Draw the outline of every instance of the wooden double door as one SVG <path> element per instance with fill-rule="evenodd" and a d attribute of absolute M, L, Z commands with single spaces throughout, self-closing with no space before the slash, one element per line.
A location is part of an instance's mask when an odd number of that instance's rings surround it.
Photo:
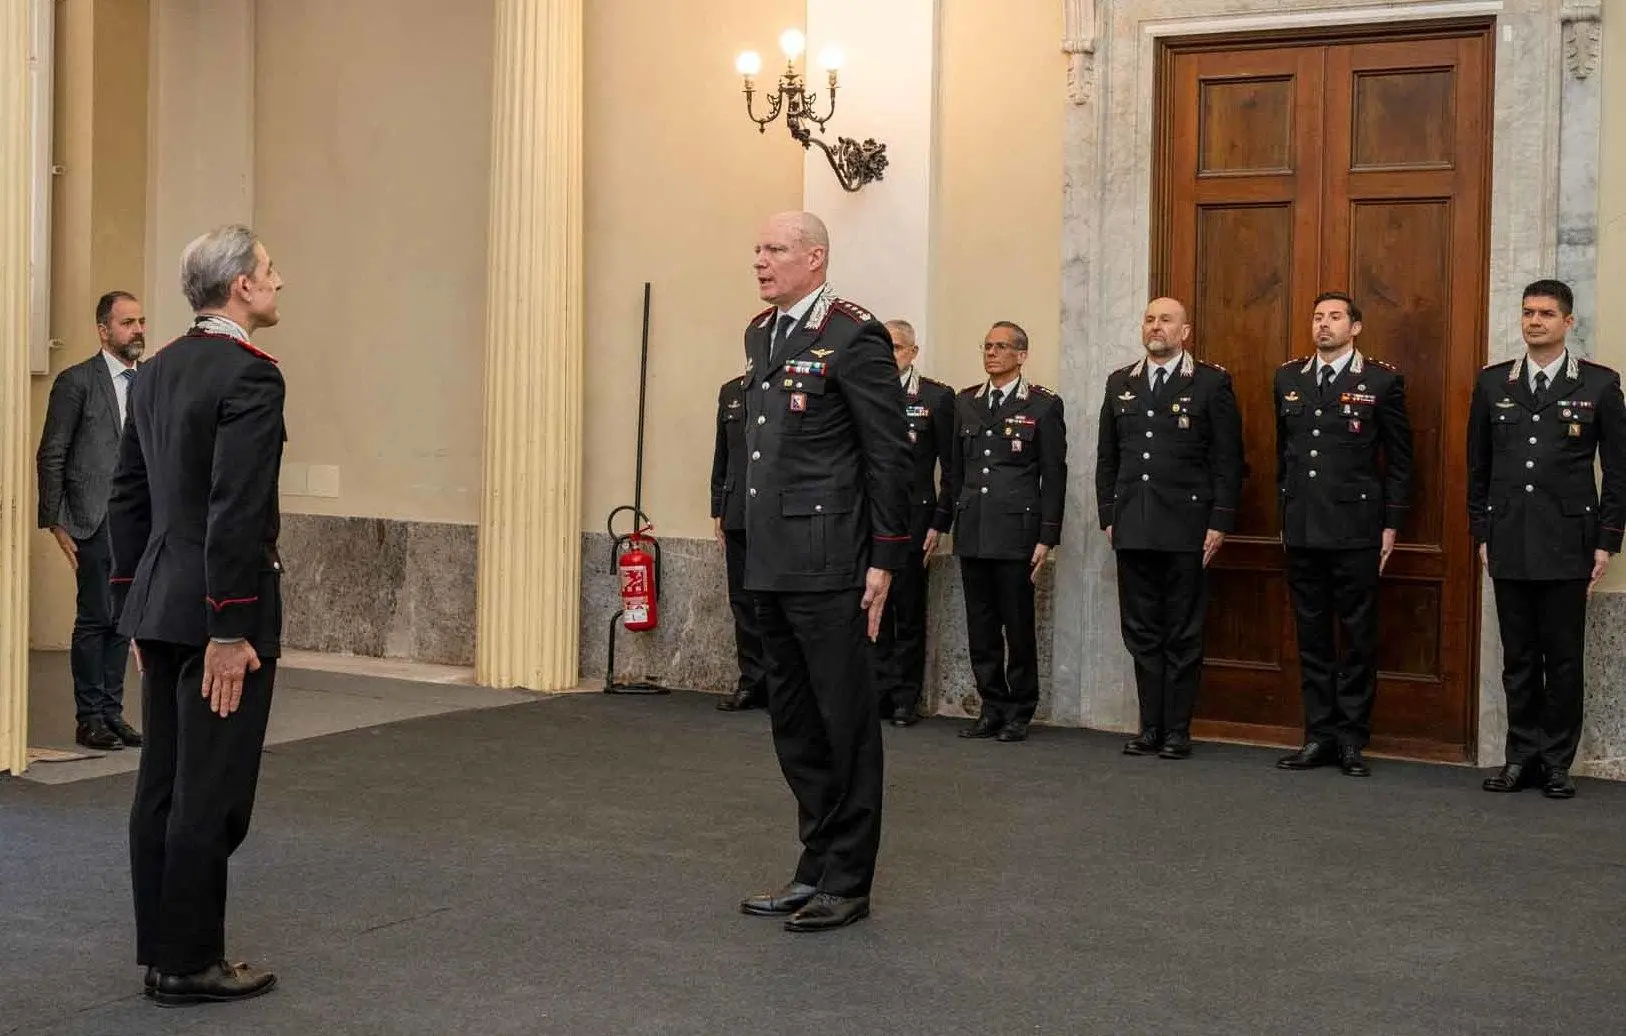
<path fill-rule="evenodd" d="M 1299 671 L 1276 499 L 1272 372 L 1286 360 L 1311 354 L 1313 298 L 1323 290 L 1347 290 L 1364 311 L 1359 349 L 1402 370 L 1416 447 L 1412 505 L 1380 587 L 1379 676 L 1372 749 L 1421 758 L 1471 759 L 1477 715 L 1478 573 L 1466 517 L 1465 424 L 1473 383 L 1485 355 L 1492 45 L 1489 24 L 1474 23 L 1314 38 L 1172 42 L 1159 55 L 1159 127 L 1152 288 L 1188 303 L 1195 355 L 1228 368 L 1235 379 L 1250 469 L 1236 530 L 1212 565 L 1204 676 L 1195 735 L 1293 745 L 1303 737 Z"/>

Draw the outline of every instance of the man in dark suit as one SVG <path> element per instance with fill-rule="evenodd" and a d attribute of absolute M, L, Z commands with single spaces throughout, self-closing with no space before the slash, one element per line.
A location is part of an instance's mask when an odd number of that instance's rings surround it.
<path fill-rule="evenodd" d="M 1243 476 L 1242 429 L 1230 375 L 1222 368 L 1195 360 L 1184 348 L 1191 331 L 1183 304 L 1161 297 L 1148 304 L 1141 329 L 1146 356 L 1108 377 L 1099 423 L 1096 481 L 1100 523 L 1116 553 L 1123 639 L 1134 660 L 1140 711 L 1140 734 L 1124 745 L 1124 753 L 1182 760 L 1191 754 L 1190 726 L 1201 673 L 1207 594 L 1206 568 L 1234 527 Z"/>
<path fill-rule="evenodd" d="M 941 535 L 952 527 L 953 508 L 952 467 L 954 391 L 950 386 L 923 376 L 915 366 L 919 351 L 913 326 L 904 320 L 886 321 L 899 373 L 913 463 L 909 504 L 911 551 L 908 563 L 895 573 L 872 658 L 881 715 L 898 728 L 918 723 L 925 667 L 927 565 Z M 943 474 L 939 489 L 938 470 Z"/>
<path fill-rule="evenodd" d="M 714 536 L 724 549 L 728 593 L 733 619 L 739 678 L 734 691 L 722 697 L 715 708 L 727 712 L 763 707 L 767 701 L 766 666 L 753 601 L 744 586 L 745 556 L 745 391 L 741 378 L 732 376 L 721 385 L 719 392 L 713 462 L 710 484 Z"/>
<path fill-rule="evenodd" d="M 886 330 L 867 311 L 837 296 L 825 280 L 830 238 L 822 222 L 809 213 L 786 213 L 771 218 L 757 240 L 755 267 L 760 297 L 771 304 L 746 329 L 746 588 L 754 594 L 767 657 L 769 705 L 776 754 L 798 805 L 802 853 L 791 882 L 777 891 L 750 896 L 740 906 L 748 914 L 785 917 L 792 932 L 834 929 L 867 916 L 880 834 L 883 755 L 865 640 L 877 636 L 893 573 L 910 559 L 907 503 L 909 460 L 903 403 Z"/>
<path fill-rule="evenodd" d="M 1469 517 L 1481 560 L 1492 578 L 1504 652 L 1503 678 L 1508 718 L 1505 766 L 1482 785 L 1489 792 L 1515 792 L 1539 784 L 1549 798 L 1568 799 L 1576 793 L 1570 774 L 1584 719 L 1583 657 L 1587 598 L 1621 544 L 1626 520 L 1626 412 L 1618 372 L 1568 353 L 1565 339 L 1574 322 L 1572 291 L 1564 282 L 1541 279 L 1523 292 L 1522 327 L 1526 355 L 1486 367 L 1476 381 L 1468 420 Z M 1599 495 L 1594 463 L 1601 462 L 1602 491 Z"/>
<path fill-rule="evenodd" d="M 130 842 L 139 963 L 147 966 L 148 993 L 163 1005 L 244 999 L 270 990 L 275 975 L 225 961 L 224 926 L 228 859 L 247 833 L 270 707 L 281 629 L 278 480 L 284 433 L 284 380 L 275 360 L 249 343 L 253 330 L 275 325 L 281 278 L 250 228 L 228 225 L 196 239 L 182 254 L 182 287 L 198 318 L 192 328 L 146 364 L 133 396 L 110 507 L 115 586 L 121 598 L 121 632 L 135 640 L 143 664 L 143 705 L 148 731 L 131 813 Z"/>
<path fill-rule="evenodd" d="M 982 346 L 986 382 L 964 389 L 957 395 L 955 448 L 952 464 L 957 492 L 954 550 L 960 561 L 966 608 L 970 659 L 981 701 L 980 716 L 958 735 L 964 738 L 996 738 L 1003 743 L 1025 741 L 1039 694 L 1035 596 L 1035 581 L 1048 553 L 1059 543 L 1066 485 L 1066 432 L 1062 400 L 1049 390 L 1027 380 L 1020 371 L 1028 355 L 1028 335 L 1016 324 L 1002 320 L 991 327 Z"/>
<path fill-rule="evenodd" d="M 1408 506 L 1413 442 L 1401 373 L 1390 365 L 1364 356 L 1354 345 L 1361 328 L 1361 311 L 1347 295 L 1331 291 L 1316 298 L 1312 324 L 1317 354 L 1287 362 L 1275 371 L 1274 393 L 1277 415 L 1277 481 L 1288 568 L 1287 580 L 1297 625 L 1306 736 L 1303 748 L 1277 761 L 1279 769 L 1300 770 L 1335 764 L 1349 777 L 1371 775 L 1362 753 L 1370 738 L 1372 706 L 1375 700 L 1378 584 Z M 1344 657 L 1336 657 L 1334 616 L 1344 629 Z"/>
<path fill-rule="evenodd" d="M 129 652 L 127 639 L 118 633 L 109 584 L 111 553 L 106 517 L 120 434 L 126 418 L 129 394 L 145 344 L 145 320 L 140 302 L 127 292 L 111 291 L 99 298 L 95 312 L 101 347 L 94 356 L 61 372 L 52 386 L 38 455 L 39 527 L 50 531 L 76 574 L 77 600 L 70 656 L 76 711 L 75 742 L 86 747 L 105 750 L 141 746 L 143 737 L 124 719 L 123 688 Z"/>

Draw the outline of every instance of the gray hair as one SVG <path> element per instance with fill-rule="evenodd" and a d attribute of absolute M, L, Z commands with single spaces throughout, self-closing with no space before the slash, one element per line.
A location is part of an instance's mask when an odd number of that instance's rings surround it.
<path fill-rule="evenodd" d="M 906 346 L 913 347 L 917 346 L 915 329 L 908 321 L 901 319 L 886 320 L 884 326 L 890 331 L 896 332 Z"/>
<path fill-rule="evenodd" d="M 251 228 L 238 224 L 218 227 L 196 238 L 185 247 L 181 259 L 181 279 L 183 293 L 194 311 L 221 306 L 228 300 L 232 283 L 238 276 L 252 276 L 257 266 L 255 250 L 259 238 Z"/>

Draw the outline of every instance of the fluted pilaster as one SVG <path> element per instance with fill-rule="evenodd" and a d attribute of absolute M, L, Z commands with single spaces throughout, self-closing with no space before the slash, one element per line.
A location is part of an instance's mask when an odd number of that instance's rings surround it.
<path fill-rule="evenodd" d="M 0 4 L 0 769 L 21 774 L 27 762 L 28 586 L 31 505 L 29 452 L 30 374 L 26 339 L 28 312 L 30 150 L 29 121 L 29 5 L 17 0 Z"/>
<path fill-rule="evenodd" d="M 580 594 L 583 349 L 582 133 L 582 0 L 498 0 L 495 32 L 486 337 L 484 485 L 480 528 L 476 676 L 482 684 L 548 690 L 570 688 L 577 683 Z"/>

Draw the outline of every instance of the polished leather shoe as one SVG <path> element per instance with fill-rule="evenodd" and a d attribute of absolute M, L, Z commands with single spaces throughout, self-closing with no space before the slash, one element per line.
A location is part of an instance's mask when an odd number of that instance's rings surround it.
<path fill-rule="evenodd" d="M 841 897 L 825 893 L 818 893 L 804 906 L 790 917 L 785 923 L 786 930 L 794 932 L 812 932 L 829 930 L 846 926 L 869 915 L 869 900 L 867 896 L 853 897 Z"/>
<path fill-rule="evenodd" d="M 140 732 L 134 728 L 121 716 L 105 718 L 106 726 L 114 735 L 118 737 L 124 746 L 131 747 L 141 747 L 143 743 L 143 738 Z"/>
<path fill-rule="evenodd" d="M 1482 783 L 1483 790 L 1495 793 L 1514 793 L 1542 784 L 1543 769 L 1539 763 L 1522 764 L 1510 763 L 1504 765 L 1499 772 Z"/>
<path fill-rule="evenodd" d="M 1569 799 L 1576 796 L 1576 788 L 1567 770 L 1555 769 L 1549 772 L 1542 787 L 1542 794 L 1548 798 L 1557 799 Z"/>
<path fill-rule="evenodd" d="M 1276 764 L 1277 768 L 1288 770 L 1306 770 L 1335 764 L 1338 760 L 1336 751 L 1333 746 L 1318 742 L 1308 742 L 1296 752 L 1279 759 Z"/>
<path fill-rule="evenodd" d="M 720 711 L 743 711 L 762 707 L 766 704 L 760 697 L 749 690 L 743 689 L 738 689 L 722 697 L 715 708 Z"/>
<path fill-rule="evenodd" d="M 1156 755 L 1162 747 L 1163 739 L 1163 733 L 1160 728 L 1152 727 L 1144 730 L 1135 738 L 1125 743 L 1123 747 L 1123 754 L 1135 756 Z"/>
<path fill-rule="evenodd" d="M 1004 725 L 995 736 L 996 741 L 1004 743 L 1011 743 L 1024 741 L 1028 738 L 1029 725 L 1027 721 L 1017 720 Z"/>
<path fill-rule="evenodd" d="M 1360 749 L 1353 746 L 1342 746 L 1339 750 L 1339 766 L 1342 773 L 1347 776 L 1358 777 L 1370 777 L 1371 771 L 1363 757 Z"/>
<path fill-rule="evenodd" d="M 980 717 L 969 727 L 962 729 L 957 736 L 961 738 L 974 739 L 985 739 L 997 736 L 1003 724 L 997 719 L 986 715 Z"/>
<path fill-rule="evenodd" d="M 98 750 L 120 750 L 123 746 L 123 742 L 100 718 L 78 723 L 76 730 L 75 741 L 81 746 Z"/>
<path fill-rule="evenodd" d="M 919 722 L 921 718 L 916 710 L 911 708 L 898 708 L 891 713 L 890 720 L 892 726 L 899 727 L 910 727 Z"/>
<path fill-rule="evenodd" d="M 248 999 L 269 992 L 277 982 L 275 974 L 254 969 L 244 965 L 232 965 L 223 960 L 199 972 L 188 975 L 160 974 L 151 997 L 161 1006 L 174 1007 L 207 1002 L 228 1002 Z"/>
<path fill-rule="evenodd" d="M 816 896 L 818 890 L 813 886 L 796 882 L 790 882 L 778 891 L 755 894 L 741 902 L 740 908 L 743 913 L 756 916 L 784 916 L 793 914 Z"/>
<path fill-rule="evenodd" d="M 1192 744 L 1189 734 L 1184 731 L 1172 731 L 1165 740 L 1157 754 L 1159 758 L 1176 760 L 1189 758 L 1192 753 Z"/>

